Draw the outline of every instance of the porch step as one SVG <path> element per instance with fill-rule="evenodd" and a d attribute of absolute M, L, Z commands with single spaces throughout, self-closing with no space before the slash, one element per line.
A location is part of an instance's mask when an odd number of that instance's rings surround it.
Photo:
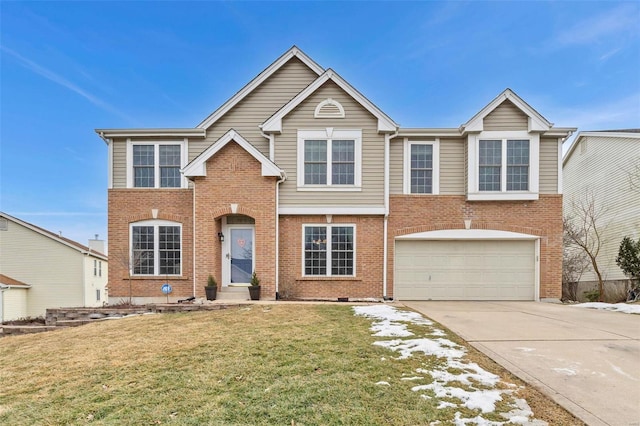
<path fill-rule="evenodd" d="M 216 300 L 234 300 L 239 301 L 249 300 L 249 292 L 248 287 L 222 287 L 217 293 Z"/>

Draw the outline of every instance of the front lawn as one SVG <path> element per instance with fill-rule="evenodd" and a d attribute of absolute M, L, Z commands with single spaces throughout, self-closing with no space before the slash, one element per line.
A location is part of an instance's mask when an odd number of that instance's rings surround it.
<path fill-rule="evenodd" d="M 352 307 L 345 305 L 276 304 L 261 305 L 211 312 L 153 315 L 106 321 L 81 327 L 34 335 L 0 338 L 0 424 L 15 425 L 53 424 L 180 424 L 185 425 L 226 424 L 325 425 L 340 424 L 363 425 L 419 425 L 439 421 L 443 424 L 453 424 L 455 417 L 474 418 L 481 410 L 457 406 L 455 398 L 438 396 L 427 390 L 415 391 L 416 384 L 410 376 L 413 371 L 426 373 L 442 366 L 443 360 L 436 356 L 416 355 L 403 358 L 389 348 L 373 343 L 381 339 L 372 335 L 370 318 L 355 315 Z M 517 380 L 475 351 L 470 350 L 464 357 L 499 376 L 502 382 L 515 384 L 513 398 L 526 398 L 537 418 L 553 424 L 581 424 L 553 403 Z M 408 327 L 416 335 L 434 334 L 434 328 L 427 324 L 412 324 Z M 497 403 L 494 421 L 498 421 L 500 413 L 512 410 L 506 403 Z M 436 334 L 462 344 L 456 336 Z"/>

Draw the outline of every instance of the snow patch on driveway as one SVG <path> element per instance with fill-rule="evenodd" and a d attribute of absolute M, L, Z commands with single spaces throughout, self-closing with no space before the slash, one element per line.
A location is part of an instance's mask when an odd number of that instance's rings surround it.
<path fill-rule="evenodd" d="M 387 305 L 354 306 L 355 315 L 367 317 L 374 321 L 371 327 L 375 337 L 388 337 L 392 340 L 378 340 L 373 344 L 387 348 L 399 354 L 396 360 L 416 356 L 434 356 L 443 361 L 433 369 L 419 368 L 409 374 L 419 373 L 420 376 L 408 375 L 397 380 L 402 381 L 423 381 L 427 383 L 414 385 L 411 389 L 415 392 L 419 392 L 422 398 L 428 400 L 433 398 L 444 399 L 438 404 L 438 409 L 454 409 L 464 407 L 481 412 L 474 418 L 463 417 L 461 411 L 456 411 L 453 421 L 455 425 L 465 425 L 470 424 L 498 426 L 507 424 L 536 425 L 534 426 L 548 425 L 544 421 L 533 419 L 533 414 L 526 401 L 512 397 L 516 385 L 502 382 L 498 376 L 485 370 L 475 363 L 465 360 L 466 349 L 446 338 L 443 330 L 434 327 L 433 322 L 412 311 L 403 311 Z M 482 415 L 496 412 L 496 404 L 502 401 L 510 407 L 509 412 L 499 414 L 507 420 L 503 422 L 489 420 Z M 409 324 L 430 326 L 424 337 L 416 335 L 407 328 Z M 443 424 L 438 421 L 430 425 Z"/>
<path fill-rule="evenodd" d="M 632 304 L 620 303 L 614 304 L 599 302 L 591 302 L 587 303 L 584 303 L 572 305 L 569 305 L 573 307 L 594 309 L 601 310 L 605 310 L 619 312 L 631 314 L 640 314 L 640 304 Z"/>

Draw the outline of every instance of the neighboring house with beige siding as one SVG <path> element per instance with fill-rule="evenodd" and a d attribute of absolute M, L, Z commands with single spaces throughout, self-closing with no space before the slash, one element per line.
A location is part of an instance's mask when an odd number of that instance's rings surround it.
<path fill-rule="evenodd" d="M 91 248 L 4 213 L 0 212 L 0 322 L 23 318 L 44 316 L 47 308 L 102 306 L 107 299 L 108 258 L 100 252 L 104 249 L 102 240 L 90 240 Z"/>
<path fill-rule="evenodd" d="M 110 267 L 110 301 L 128 296 L 130 282 L 135 302 L 163 301 L 162 286 L 168 282 L 174 288 L 169 300 L 203 296 L 208 275 L 216 277 L 222 293 L 247 285 L 254 271 L 261 280 L 262 298 L 327 299 L 399 299 L 522 300 L 559 299 L 561 294 L 562 206 L 560 161 L 562 142 L 576 129 L 556 127 L 508 88 L 458 128 L 403 128 L 331 69 L 323 68 L 294 46 L 194 128 L 122 129 L 96 129 L 109 148 L 109 249 L 130 262 Z"/>
<path fill-rule="evenodd" d="M 636 239 L 640 238 L 640 129 L 603 131 L 586 131 L 578 133 L 563 159 L 564 213 L 569 217 L 575 216 L 574 205 L 592 199 L 598 209 L 602 209 L 603 214 L 598 219 L 597 224 L 603 244 L 597 258 L 598 265 L 606 282 L 626 281 L 626 277 L 615 262 L 622 239 L 626 236 Z M 597 278 L 590 268 L 582 275 L 577 295 L 596 286 Z"/>

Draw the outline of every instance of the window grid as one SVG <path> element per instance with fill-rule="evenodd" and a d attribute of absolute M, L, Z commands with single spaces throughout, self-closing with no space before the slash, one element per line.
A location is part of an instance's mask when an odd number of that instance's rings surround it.
<path fill-rule="evenodd" d="M 330 226 L 304 226 L 304 275 L 309 276 L 354 276 L 354 226 Z M 327 235 L 331 235 L 331 241 L 330 250 L 327 250 Z M 329 263 L 331 268 L 326 268 Z"/>
<path fill-rule="evenodd" d="M 305 179 L 305 184 L 327 184 L 327 140 L 306 140 L 304 145 Z"/>
<path fill-rule="evenodd" d="M 429 144 L 411 144 L 410 147 L 411 181 L 411 193 L 433 193 L 433 145 Z"/>
<path fill-rule="evenodd" d="M 502 140 L 481 140 L 479 146 L 479 191 L 501 191 L 502 150 Z"/>
<path fill-rule="evenodd" d="M 332 184 L 337 185 L 354 185 L 355 169 L 355 142 L 352 140 L 332 140 L 332 155 L 331 159 L 332 177 Z"/>
<path fill-rule="evenodd" d="M 154 226 L 135 226 L 131 229 L 133 230 L 132 243 L 132 254 L 131 265 L 134 275 L 153 275 L 155 271 L 154 270 Z"/>
<path fill-rule="evenodd" d="M 180 152 L 181 148 L 180 145 L 159 145 L 159 155 L 160 177 L 160 187 L 181 187 L 180 162 Z"/>
<path fill-rule="evenodd" d="M 327 254 L 326 247 L 327 240 L 326 233 L 326 227 L 305 227 L 305 275 L 326 275 Z"/>
<path fill-rule="evenodd" d="M 155 185 L 155 162 L 154 145 L 134 145 L 133 150 L 134 186 L 135 187 L 149 187 L 153 188 Z"/>
<path fill-rule="evenodd" d="M 180 226 L 159 226 L 159 269 L 160 275 L 179 275 L 180 273 L 181 258 L 180 235 Z"/>
<path fill-rule="evenodd" d="M 527 191 L 529 188 L 529 164 L 530 160 L 529 147 L 529 140 L 507 140 L 507 191 Z"/>

